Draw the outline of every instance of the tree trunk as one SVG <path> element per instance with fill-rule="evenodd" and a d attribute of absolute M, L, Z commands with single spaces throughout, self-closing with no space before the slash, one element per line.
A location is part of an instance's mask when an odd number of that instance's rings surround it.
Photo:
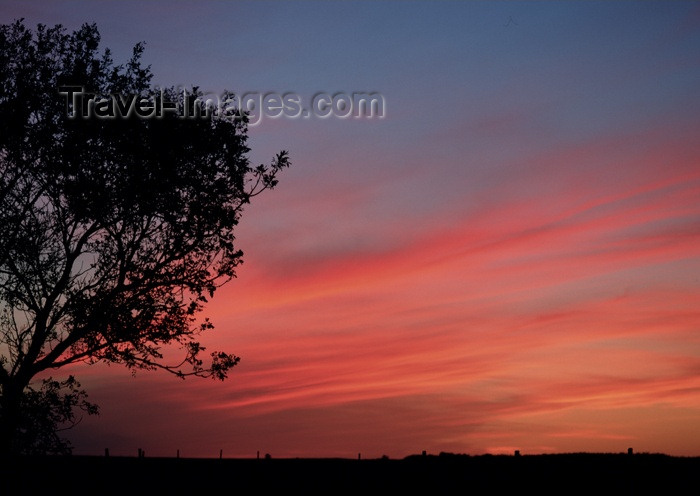
<path fill-rule="evenodd" d="M 24 387 L 16 380 L 11 379 L 2 385 L 2 393 L 0 396 L 0 457 L 9 457 L 18 454 L 20 449 L 17 438 L 19 425 L 21 418 L 21 404 Z"/>

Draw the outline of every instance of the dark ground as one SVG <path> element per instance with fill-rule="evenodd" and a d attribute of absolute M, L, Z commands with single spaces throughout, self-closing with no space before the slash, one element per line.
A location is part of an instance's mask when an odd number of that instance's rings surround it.
<path fill-rule="evenodd" d="M 0 471 L 0 495 L 65 494 L 117 495 L 284 494 L 420 494 L 516 494 L 524 492 L 539 494 L 660 494 L 700 494 L 700 457 L 675 457 L 653 454 L 580 454 L 504 456 L 481 455 L 477 456 L 442 454 L 438 456 L 410 456 L 404 459 L 222 459 L 193 459 L 109 457 L 26 457 L 2 464 Z"/>

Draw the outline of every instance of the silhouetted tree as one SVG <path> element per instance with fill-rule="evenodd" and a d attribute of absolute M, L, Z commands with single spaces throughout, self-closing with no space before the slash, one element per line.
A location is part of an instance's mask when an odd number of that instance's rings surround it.
<path fill-rule="evenodd" d="M 30 386 L 25 390 L 20 407 L 21 415 L 16 432 L 15 445 L 19 454 L 70 454 L 72 450 L 70 442 L 59 435 L 61 431 L 71 428 L 77 424 L 83 417 L 76 417 L 76 410 L 81 410 L 88 414 L 97 414 L 98 406 L 87 401 L 87 395 L 72 375 L 65 380 L 60 382 L 52 379 L 44 379 L 38 389 Z"/>
<path fill-rule="evenodd" d="M 163 369 L 180 377 L 191 375 L 223 379 L 240 358 L 224 352 L 212 352 L 205 363 L 197 334 L 214 326 L 198 314 L 219 286 L 234 277 L 243 253 L 234 246 L 234 232 L 243 208 L 256 195 L 275 186 L 279 170 L 289 165 L 287 152 L 279 152 L 270 164 L 252 167 L 247 157 L 247 120 L 205 111 L 202 103 L 188 98 L 201 95 L 197 90 L 163 89 L 166 100 L 201 110 L 201 118 L 184 118 L 169 112 L 158 118 L 144 118 L 132 112 L 127 118 L 68 118 L 73 102 L 58 88 L 75 85 L 99 95 L 118 95 L 156 98 L 160 90 L 151 86 L 151 68 L 141 66 L 142 44 L 136 44 L 130 61 L 116 66 L 108 50 L 99 51 L 100 36 L 95 25 L 85 25 L 71 34 L 60 26 L 49 28 L 40 24 L 34 32 L 19 21 L 0 27 L 0 453 L 66 450 L 55 435 L 60 426 L 74 421 L 72 410 L 79 407 L 92 414 L 96 411 L 72 378 L 62 382 L 48 378 L 39 389 L 31 385 L 40 377 L 47 377 L 50 371 L 76 362 L 95 363 L 100 361 L 123 364 L 132 369 Z M 181 345 L 184 359 L 178 364 L 165 363 L 162 351 L 167 344 Z"/>

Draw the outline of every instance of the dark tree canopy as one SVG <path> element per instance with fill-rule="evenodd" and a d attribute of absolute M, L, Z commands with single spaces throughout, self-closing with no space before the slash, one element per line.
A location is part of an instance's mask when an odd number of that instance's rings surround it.
<path fill-rule="evenodd" d="M 248 157 L 246 119 L 202 112 L 203 118 L 183 118 L 171 113 L 159 118 L 144 118 L 133 114 L 126 118 L 68 118 L 66 94 L 59 94 L 60 86 L 75 85 L 100 95 L 116 94 L 155 97 L 160 91 L 152 86 L 150 68 L 141 66 L 142 44 L 135 45 L 132 58 L 121 66 L 114 63 L 108 50 L 100 51 L 98 29 L 89 24 L 70 34 L 60 26 L 50 28 L 40 25 L 33 31 L 19 21 L 0 27 L 0 423 L 0 450 L 19 451 L 18 421 L 28 400 L 37 398 L 31 383 L 38 375 L 71 363 L 109 361 L 133 368 L 164 369 L 179 376 L 196 375 L 223 379 L 240 358 L 224 352 L 207 353 L 197 340 L 198 333 L 213 326 L 199 314 L 218 286 L 233 278 L 242 255 L 235 242 L 234 232 L 243 208 L 256 195 L 277 185 L 277 173 L 289 164 L 287 152 L 280 152 L 269 165 L 251 166 Z M 184 360 L 178 364 L 164 363 L 161 349 L 170 343 L 182 346 Z M 164 91 L 168 99 L 184 106 L 184 92 L 171 88 Z M 76 407 L 83 398 L 72 382 L 68 392 Z M 52 381 L 54 394 L 61 383 Z M 194 87 L 189 95 L 200 95 Z"/>

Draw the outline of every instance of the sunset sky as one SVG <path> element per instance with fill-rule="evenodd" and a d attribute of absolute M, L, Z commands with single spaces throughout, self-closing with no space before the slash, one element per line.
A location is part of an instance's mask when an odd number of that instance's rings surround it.
<path fill-rule="evenodd" d="M 604 2 L 370 1 L 320 2 L 149 1 L 0 1 L 0 23 L 62 24 L 70 30 L 94 21 L 117 62 L 124 62 L 137 42 L 146 41 L 145 59 L 158 85 L 197 85 L 208 92 L 296 92 L 307 105 L 315 93 L 379 92 L 386 102 L 383 118 L 263 118 L 249 129 L 252 163 L 269 162 L 277 151 L 288 149 L 293 163 L 275 190 L 256 198 L 243 214 L 237 238 L 245 257 L 237 278 L 219 290 L 205 311 L 217 328 L 202 337 L 209 348 L 236 353 L 242 360 L 225 382 L 192 378 L 182 381 L 164 372 L 131 372 L 122 366 L 76 366 L 60 373 L 73 373 L 101 408 L 101 416 L 87 418 L 69 433 L 76 454 L 134 455 L 140 447 L 150 456 L 195 456 L 255 457 L 258 451 L 276 457 L 401 457 L 416 453 L 523 453 L 643 451 L 700 457 L 700 2 Z"/>

